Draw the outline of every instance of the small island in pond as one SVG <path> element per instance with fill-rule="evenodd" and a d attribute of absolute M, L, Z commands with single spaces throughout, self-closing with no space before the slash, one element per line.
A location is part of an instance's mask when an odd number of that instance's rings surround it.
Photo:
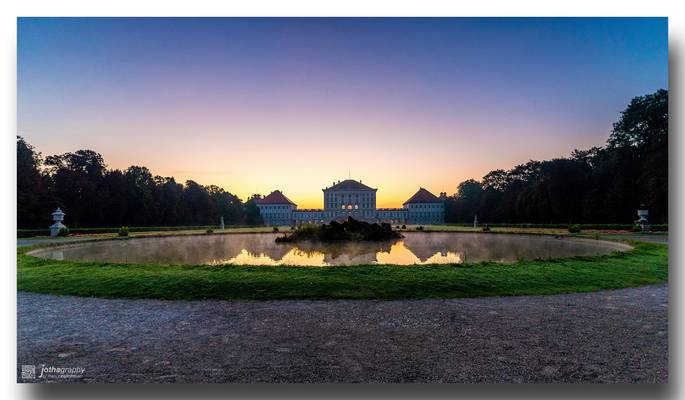
<path fill-rule="evenodd" d="M 370 223 L 357 220 L 349 216 L 347 221 L 341 222 L 333 221 L 328 224 L 318 225 L 305 225 L 297 227 L 293 232 L 288 235 L 275 238 L 277 243 L 284 243 L 302 241 L 319 241 L 323 242 L 342 241 L 380 241 L 404 238 L 399 232 L 393 230 L 390 224 L 386 223 Z"/>

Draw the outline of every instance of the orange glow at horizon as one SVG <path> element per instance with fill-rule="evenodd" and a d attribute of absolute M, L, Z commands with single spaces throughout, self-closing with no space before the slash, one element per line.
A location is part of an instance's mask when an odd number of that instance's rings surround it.
<path fill-rule="evenodd" d="M 56 154 L 88 148 L 100 152 L 110 168 L 123 170 L 132 165 L 146 166 L 153 175 L 173 176 L 180 184 L 190 179 L 204 185 L 217 185 L 245 200 L 254 193 L 265 195 L 278 188 L 301 208 L 323 208 L 323 189 L 349 177 L 377 189 L 377 208 L 398 208 L 422 186 L 438 196 L 440 192 L 455 194 L 458 183 L 471 178 L 479 180 L 489 171 L 499 168 L 507 169 L 529 160 L 565 156 L 574 148 L 601 144 L 602 139 L 586 140 L 580 146 L 573 134 L 563 135 L 569 130 L 559 129 L 562 140 L 540 149 L 510 140 L 506 147 L 500 145 L 505 122 L 464 120 L 449 126 L 410 123 L 399 119 L 384 123 L 372 124 L 360 117 L 335 124 L 322 122 L 321 116 L 305 123 L 298 121 L 290 126 L 278 125 L 277 121 L 243 117 L 242 121 L 214 120 L 199 125 L 191 122 L 171 124 L 150 120 L 118 122 L 103 127 L 96 120 L 52 129 L 54 135 L 33 138 L 28 128 L 24 137 L 44 154 Z M 516 127 L 509 121 L 505 132 L 513 134 L 546 130 L 526 120 Z M 422 143 L 420 133 L 430 129 L 432 139 Z M 121 145 L 122 137 L 128 137 L 128 145 Z M 145 131 L 146 135 L 135 135 L 136 130 Z M 87 135 L 89 131 L 99 135 Z"/>

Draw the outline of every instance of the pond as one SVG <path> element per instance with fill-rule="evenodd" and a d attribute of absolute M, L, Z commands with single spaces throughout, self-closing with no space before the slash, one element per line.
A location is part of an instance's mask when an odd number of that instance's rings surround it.
<path fill-rule="evenodd" d="M 598 255 L 627 250 L 631 247 L 621 243 L 589 239 L 557 237 L 540 235 L 434 232 L 405 232 L 403 239 L 386 242 L 354 242 L 332 243 L 305 242 L 293 243 L 275 243 L 276 234 L 268 233 L 223 234 L 142 238 L 96 241 L 34 250 L 27 254 L 43 258 L 76 261 L 91 261 L 125 263 L 144 263 L 194 265 L 283 265 L 328 266 L 368 264 L 389 264 L 402 265 L 459 263 L 489 261 L 507 263 L 522 260 Z"/>

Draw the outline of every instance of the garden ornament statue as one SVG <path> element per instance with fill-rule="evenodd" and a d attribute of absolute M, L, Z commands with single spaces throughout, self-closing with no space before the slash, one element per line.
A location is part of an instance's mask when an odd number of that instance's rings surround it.
<path fill-rule="evenodd" d="M 51 237 L 55 237 L 59 235 L 59 233 L 62 228 L 66 228 L 66 226 L 62 224 L 63 219 L 66 214 L 62 212 L 60 208 L 58 207 L 55 212 L 51 214 L 53 218 L 54 224 L 50 226 L 50 233 Z"/>
<path fill-rule="evenodd" d="M 641 207 L 641 208 L 637 210 L 637 214 L 639 218 L 637 221 L 637 224 L 640 225 L 642 232 L 650 232 L 651 228 L 651 226 L 648 222 L 648 210 L 644 208 L 644 206 Z"/>

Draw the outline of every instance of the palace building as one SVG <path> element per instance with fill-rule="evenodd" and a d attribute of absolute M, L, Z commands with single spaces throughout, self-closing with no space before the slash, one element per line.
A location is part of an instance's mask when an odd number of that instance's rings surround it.
<path fill-rule="evenodd" d="M 360 181 L 349 179 L 343 181 L 333 182 L 332 186 L 322 189 L 324 209 L 297 209 L 297 205 L 285 196 L 281 191 L 276 190 L 256 202 L 265 224 L 272 226 L 288 226 L 304 224 L 314 224 L 327 223 L 333 220 L 343 220 L 349 217 L 370 222 L 386 222 L 394 224 L 440 224 L 444 222 L 444 200 L 447 193 L 441 193 L 439 198 L 422 187 L 403 204 L 403 208 L 376 208 L 376 193 L 378 189 L 369 187 Z"/>

